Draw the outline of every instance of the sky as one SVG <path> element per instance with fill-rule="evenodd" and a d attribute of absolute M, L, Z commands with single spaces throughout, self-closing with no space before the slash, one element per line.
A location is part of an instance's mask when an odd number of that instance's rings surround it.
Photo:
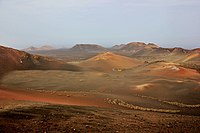
<path fill-rule="evenodd" d="M 91 44 L 99 44 L 106 47 L 110 47 L 117 44 L 125 44 L 129 42 L 143 42 L 148 43 L 150 42 L 155 43 L 163 47 L 182 47 L 190 49 L 193 48 L 200 47 L 200 0 L 0 0 L 0 44 L 20 49 L 32 46 L 40 47 L 39 46 L 48 44 L 58 48 L 61 47 L 70 47 L 76 44 L 84 43 Z"/>

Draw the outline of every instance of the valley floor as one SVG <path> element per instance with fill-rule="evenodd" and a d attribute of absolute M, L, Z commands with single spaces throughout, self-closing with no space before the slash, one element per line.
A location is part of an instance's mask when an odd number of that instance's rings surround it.
<path fill-rule="evenodd" d="M 157 112 L 141 111 L 124 107 L 117 104 L 109 104 L 106 98 L 120 98 L 120 96 L 108 95 L 100 93 L 75 92 L 59 91 L 24 90 L 22 89 L 10 89 L 2 87 L 0 89 L 0 132 L 7 133 L 14 133 L 18 132 L 23 133 L 32 132 L 41 133 L 70 132 L 190 132 L 194 133 L 200 131 L 200 115 L 197 113 L 187 113 L 191 110 L 182 110 L 182 112 L 174 113 L 163 113 Z M 194 111 L 192 112 L 198 112 L 199 108 Z"/>
<path fill-rule="evenodd" d="M 158 113 L 154 112 L 148 112 L 132 110 L 113 108 L 92 107 L 74 106 L 48 105 L 40 106 L 23 107 L 0 112 L 0 132 L 10 133 L 14 133 L 18 132 L 23 133 L 31 132 L 40 133 L 53 133 L 57 132 L 61 133 L 72 132 L 111 132 L 115 133 L 120 132 L 149 132 L 160 132 L 175 132 L 179 133 L 182 132 L 189 133 L 187 132 L 196 133 L 200 132 L 200 116 L 192 116 L 177 114 Z"/>
<path fill-rule="evenodd" d="M 36 70 L 17 71 L 11 72 L 2 77 L 0 84 L 0 132 L 5 133 L 13 133 L 17 132 L 22 133 L 32 132 L 36 133 L 75 132 L 148 132 L 184 132 L 199 133 L 200 129 L 200 76 L 197 72 L 190 69 L 186 70 L 182 68 L 178 71 L 171 70 L 171 66 L 167 66 L 166 71 L 161 65 L 160 69 L 153 70 L 147 66 L 143 66 L 138 68 L 122 70 L 123 71 L 101 72 L 92 70 L 88 71 L 74 72 L 70 71 L 50 70 L 46 71 Z"/>

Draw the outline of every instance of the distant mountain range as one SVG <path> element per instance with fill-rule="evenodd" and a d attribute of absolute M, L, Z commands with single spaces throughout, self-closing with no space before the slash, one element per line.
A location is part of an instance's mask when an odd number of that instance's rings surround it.
<path fill-rule="evenodd" d="M 152 61 L 158 59 L 160 59 L 168 61 L 168 60 L 173 61 L 177 61 L 182 59 L 191 54 L 199 53 L 200 52 L 200 48 L 195 49 L 191 50 L 176 47 L 174 48 L 163 48 L 156 44 L 152 43 L 148 43 L 148 44 L 141 42 L 130 42 L 132 43 L 116 45 L 110 48 L 106 48 L 101 46 L 102 45 L 94 44 L 78 44 L 74 46 L 71 48 L 65 49 L 67 48 L 56 49 L 50 46 L 45 46 L 38 48 L 31 47 L 24 50 L 30 53 L 35 54 L 50 56 L 56 57 L 57 58 L 64 59 L 68 61 L 81 60 L 87 59 L 96 55 L 100 53 L 107 52 L 111 52 L 125 56 L 138 58 L 145 61 Z"/>
<path fill-rule="evenodd" d="M 79 71 L 86 67 L 91 68 L 97 70 L 106 70 L 104 71 L 110 70 L 113 68 L 121 68 L 125 69 L 137 65 L 145 63 L 158 62 L 168 62 L 178 64 L 186 68 L 194 69 L 200 72 L 200 48 L 189 50 L 181 48 L 162 48 L 155 44 L 147 44 L 139 42 L 135 42 L 126 44 L 114 46 L 111 48 L 105 48 L 99 45 L 93 44 L 78 44 L 73 47 L 69 49 L 54 49 L 50 46 L 44 46 L 40 48 L 36 48 L 37 50 L 32 51 L 28 51 L 29 53 L 22 51 L 2 46 L 0 46 L 0 76 L 7 72 L 15 70 L 60 70 Z M 80 62 L 81 67 L 70 64 L 71 61 L 76 61 Z M 26 50 L 31 50 L 36 49 L 32 47 Z M 46 57 L 51 56 L 53 57 Z"/>
<path fill-rule="evenodd" d="M 96 44 L 77 44 L 71 48 L 68 49 L 74 51 L 79 51 L 83 52 L 81 51 L 92 52 L 99 52 L 113 50 L 117 50 L 128 51 L 144 49 L 144 48 L 148 49 L 155 48 L 159 48 L 159 46 L 155 44 L 151 43 L 146 44 L 142 42 L 133 42 L 126 44 L 116 45 L 110 48 L 106 48 L 100 45 Z M 59 50 L 49 45 L 43 45 L 45 46 L 37 47 L 31 46 L 27 48 L 23 49 L 23 51 L 29 51 L 27 52 L 32 51 L 32 52 L 35 51 L 44 51 L 55 50 Z M 60 50 L 63 49 L 62 47 Z M 66 49 L 65 47 L 64 49 Z"/>
<path fill-rule="evenodd" d="M 55 49 L 55 48 L 49 45 L 43 45 L 45 46 L 37 47 L 39 48 L 32 46 L 31 46 L 25 49 L 22 50 L 24 51 L 28 51 L 26 52 L 31 51 L 40 51 L 44 50 L 42 51 L 51 50 Z"/>

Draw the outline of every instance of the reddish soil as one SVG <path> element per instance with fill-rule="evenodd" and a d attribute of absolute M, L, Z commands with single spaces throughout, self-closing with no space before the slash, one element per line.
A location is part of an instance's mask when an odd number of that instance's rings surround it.
<path fill-rule="evenodd" d="M 39 102 L 55 104 L 70 105 L 88 106 L 105 107 L 110 107 L 111 105 L 105 102 L 103 97 L 99 94 L 87 93 L 82 93 L 74 92 L 76 93 L 70 92 L 66 92 L 68 93 L 63 92 L 47 91 L 42 91 L 24 90 L 17 90 L 5 88 L 0 87 L 0 99 L 3 100 L 7 100 L 24 101 L 28 101 Z"/>
<path fill-rule="evenodd" d="M 153 75 L 161 75 L 165 77 L 169 77 L 182 78 L 193 78 L 197 79 L 200 78 L 200 75 L 196 70 L 187 68 L 179 67 L 179 70 L 175 71 L 177 70 L 164 69 L 153 71 L 146 74 Z"/>

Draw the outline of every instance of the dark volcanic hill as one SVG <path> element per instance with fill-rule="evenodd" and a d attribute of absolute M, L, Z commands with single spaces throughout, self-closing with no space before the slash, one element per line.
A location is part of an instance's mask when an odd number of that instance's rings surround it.
<path fill-rule="evenodd" d="M 156 46 L 158 45 L 152 43 L 146 44 L 142 42 L 132 42 L 130 43 L 129 43 L 125 45 L 119 45 L 120 49 L 119 47 L 119 50 L 124 51 L 135 51 L 145 49 L 159 48 L 159 46 Z"/>
<path fill-rule="evenodd" d="M 110 49 L 114 50 L 118 50 L 124 47 L 126 44 L 121 44 L 119 45 L 115 45 Z"/>
<path fill-rule="evenodd" d="M 152 43 L 146 44 L 142 42 L 132 42 L 127 44 L 115 45 L 114 48 L 113 46 L 111 50 L 116 53 L 121 54 L 127 56 L 132 56 L 133 54 L 140 53 L 152 51 L 154 49 L 156 49 L 160 47 L 158 46 L 157 45 Z"/>
<path fill-rule="evenodd" d="M 198 48 L 196 49 L 191 50 L 185 49 L 179 47 L 169 48 L 163 48 L 158 46 L 158 45 L 151 43 L 146 44 L 142 42 L 131 42 L 131 43 L 119 45 L 115 45 L 112 49 L 111 48 L 112 52 L 126 56 L 137 58 L 144 61 L 151 61 L 162 60 L 175 62 L 179 62 L 183 60 L 185 61 L 184 58 L 188 58 L 188 56 L 193 57 L 194 52 L 195 54 L 195 60 L 197 60 L 198 56 L 197 56 L 200 50 Z"/>
<path fill-rule="evenodd" d="M 2 46 L 0 46 L 0 76 L 5 73 L 14 70 L 46 70 L 51 69 L 51 70 L 55 69 L 64 70 L 73 70 L 75 71 L 80 69 L 77 67 L 63 62 L 52 58 L 35 55 L 30 54 L 23 51 L 20 51 L 15 49 L 9 48 Z"/>
<path fill-rule="evenodd" d="M 70 49 L 70 50 L 74 51 L 89 52 L 98 52 L 96 53 L 106 51 L 106 48 L 103 47 L 99 45 L 93 44 L 77 44 Z"/>

